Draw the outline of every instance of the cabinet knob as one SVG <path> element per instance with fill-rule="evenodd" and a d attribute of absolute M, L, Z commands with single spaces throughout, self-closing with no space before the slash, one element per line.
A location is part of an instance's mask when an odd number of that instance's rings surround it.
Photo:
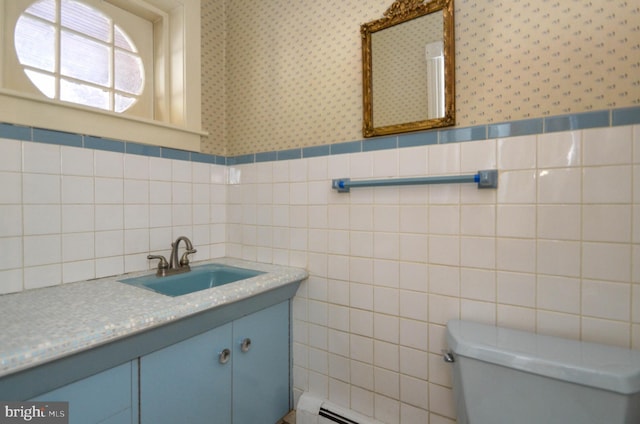
<path fill-rule="evenodd" d="M 244 352 L 248 352 L 250 348 L 251 344 L 251 339 L 249 338 L 244 338 L 241 342 L 241 351 Z"/>
<path fill-rule="evenodd" d="M 231 356 L 231 352 L 230 349 L 226 348 L 219 353 L 219 363 L 222 364 L 226 364 L 229 360 Z"/>

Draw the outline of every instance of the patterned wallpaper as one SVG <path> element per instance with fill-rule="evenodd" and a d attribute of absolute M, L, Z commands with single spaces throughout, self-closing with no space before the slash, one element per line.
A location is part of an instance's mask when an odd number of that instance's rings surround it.
<path fill-rule="evenodd" d="M 225 123 L 225 98 L 225 25 L 224 0 L 202 0 L 201 5 L 201 16 L 202 28 L 201 32 L 202 74 L 202 126 L 210 135 L 201 139 L 201 148 L 204 153 L 227 155 Z"/>
<path fill-rule="evenodd" d="M 382 17 L 392 0 L 329 0 L 324 2 L 275 0 L 257 2 L 246 0 L 203 0 L 203 123 L 212 135 L 203 140 L 203 151 L 210 153 L 236 155 L 319 145 L 362 139 L 362 109 L 360 24 Z M 456 115 L 458 127 L 635 105 L 640 105 L 640 6 L 636 1 L 610 0 L 517 1 L 513 0 L 455 0 L 456 38 Z M 219 51 L 226 29 L 226 56 Z"/>

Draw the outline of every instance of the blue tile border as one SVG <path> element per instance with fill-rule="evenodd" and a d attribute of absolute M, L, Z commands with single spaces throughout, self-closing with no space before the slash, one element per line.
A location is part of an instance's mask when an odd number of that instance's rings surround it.
<path fill-rule="evenodd" d="M 32 141 L 32 128 L 23 126 L 5 123 L 0 123 L 0 138 L 5 138 L 19 140 L 28 141 Z"/>
<path fill-rule="evenodd" d="M 81 135 L 65 132 L 43 129 L 37 128 L 33 128 L 32 135 L 32 141 L 37 142 L 77 147 L 83 147 L 83 138 Z"/>
<path fill-rule="evenodd" d="M 161 147 L 161 157 L 171 159 L 190 161 L 191 159 L 191 152 L 187 151 L 169 148 Z"/>
<path fill-rule="evenodd" d="M 296 149 L 290 149 L 281 151 L 277 151 L 277 160 L 285 160 L 300 159 L 302 156 L 302 151 L 301 147 Z"/>
<path fill-rule="evenodd" d="M 229 157 L 108 139 L 104 138 L 0 122 L 0 138 L 37 142 L 148 156 L 220 165 L 235 165 L 316 157 L 421 146 L 492 139 L 615 126 L 640 124 L 640 106 L 621 108 L 521 120 L 459 128 L 455 127 L 367 139 L 276 151 L 256 153 Z"/>
<path fill-rule="evenodd" d="M 257 153 L 255 156 L 255 161 L 258 162 L 263 162 L 276 161 L 277 159 L 277 152 L 273 151 L 274 152 L 269 152 Z"/>
<path fill-rule="evenodd" d="M 530 135 L 542 133 L 544 126 L 543 127 L 544 122 L 542 118 L 536 119 L 524 120 L 495 124 L 488 125 L 488 139 L 497 138 Z"/>
<path fill-rule="evenodd" d="M 354 141 L 350 142 L 346 142 L 328 145 L 330 146 L 330 155 L 341 154 L 356 153 L 362 151 L 362 141 Z"/>
<path fill-rule="evenodd" d="M 302 154 L 304 158 L 313 157 L 317 157 L 326 156 L 330 155 L 330 145 L 323 145 L 319 146 L 307 147 L 302 149 Z"/>
<path fill-rule="evenodd" d="M 640 124 L 640 113 L 638 107 L 631 107 L 627 108 L 624 108 L 612 110 L 612 121 L 611 125 L 614 126 L 627 125 Z"/>
<path fill-rule="evenodd" d="M 405 147 L 416 147 L 428 145 L 437 144 L 438 142 L 438 132 L 434 131 L 427 132 L 411 133 L 402 135 L 398 137 L 398 147 L 402 148 Z"/>
<path fill-rule="evenodd" d="M 398 136 L 392 137 L 375 138 L 363 141 L 362 146 L 362 151 L 372 151 L 393 149 L 397 148 L 398 144 Z"/>
<path fill-rule="evenodd" d="M 439 135 L 440 135 L 439 141 L 441 144 L 459 142 L 485 140 L 487 139 L 487 125 L 482 126 L 478 126 L 463 128 L 457 128 L 445 130 L 441 130 Z"/>
<path fill-rule="evenodd" d="M 610 126 L 610 111 L 597 111 L 593 112 L 588 112 L 569 115 L 550 117 L 544 119 L 544 133 L 567 131 L 592 128 L 606 127 Z"/>
<path fill-rule="evenodd" d="M 127 153 L 145 156 L 154 157 L 161 157 L 161 148 L 157 146 L 144 145 L 142 144 L 127 142 L 125 145 L 125 153 Z"/>
<path fill-rule="evenodd" d="M 113 140 L 90 136 L 84 136 L 84 147 L 96 150 L 100 150 L 114 152 L 125 153 L 125 143 L 120 141 Z"/>

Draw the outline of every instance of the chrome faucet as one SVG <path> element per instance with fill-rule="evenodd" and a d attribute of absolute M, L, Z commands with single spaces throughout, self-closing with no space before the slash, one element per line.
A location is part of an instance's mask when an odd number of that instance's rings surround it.
<path fill-rule="evenodd" d="M 170 260 L 169 263 L 163 255 L 148 255 L 148 260 L 159 259 L 156 275 L 159 276 L 164 276 L 181 273 L 190 271 L 189 260 L 188 255 L 197 252 L 188 238 L 184 236 L 180 236 L 171 244 L 172 248 L 170 256 Z M 184 241 L 186 249 L 179 261 L 178 259 L 178 252 L 180 241 Z"/>

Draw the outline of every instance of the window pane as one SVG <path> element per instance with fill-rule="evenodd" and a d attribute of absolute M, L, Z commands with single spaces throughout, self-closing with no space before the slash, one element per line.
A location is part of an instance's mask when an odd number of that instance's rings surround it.
<path fill-rule="evenodd" d="M 115 89 L 118 90 L 137 95 L 141 94 L 143 86 L 143 67 L 141 59 L 136 55 L 118 50 L 115 51 Z"/>
<path fill-rule="evenodd" d="M 61 38 L 61 73 L 63 75 L 105 86 L 110 86 L 110 71 L 109 50 L 107 46 L 101 44 L 67 31 L 62 31 Z"/>
<path fill-rule="evenodd" d="M 56 17 L 55 2 L 54 0 L 42 0 L 35 3 L 29 7 L 26 11 L 28 13 L 41 18 L 47 20 L 51 22 L 55 22 Z"/>
<path fill-rule="evenodd" d="M 126 110 L 135 103 L 137 99 L 136 98 L 124 96 L 117 93 L 115 95 L 115 112 L 122 112 Z"/>
<path fill-rule="evenodd" d="M 55 49 L 54 45 L 55 35 L 55 30 L 53 26 L 42 21 L 23 15 L 18 20 L 15 31 L 15 47 L 19 60 L 22 65 L 29 66 L 39 69 L 53 72 L 55 67 Z"/>
<path fill-rule="evenodd" d="M 108 91 L 103 89 L 62 79 L 60 82 L 60 98 L 61 100 L 109 110 L 109 95 Z"/>
<path fill-rule="evenodd" d="M 133 52 L 137 52 L 135 45 L 131 42 L 128 36 L 115 24 L 114 31 L 114 43 L 117 47 Z"/>
<path fill-rule="evenodd" d="M 55 96 L 55 77 L 52 75 L 42 73 L 30 70 L 25 70 L 26 74 L 31 81 L 45 96 L 53 99 Z"/>
<path fill-rule="evenodd" d="M 93 8 L 75 1 L 69 0 L 62 0 L 61 11 L 62 26 L 90 36 L 106 42 L 110 41 L 111 25 L 111 20 L 99 11 Z"/>

